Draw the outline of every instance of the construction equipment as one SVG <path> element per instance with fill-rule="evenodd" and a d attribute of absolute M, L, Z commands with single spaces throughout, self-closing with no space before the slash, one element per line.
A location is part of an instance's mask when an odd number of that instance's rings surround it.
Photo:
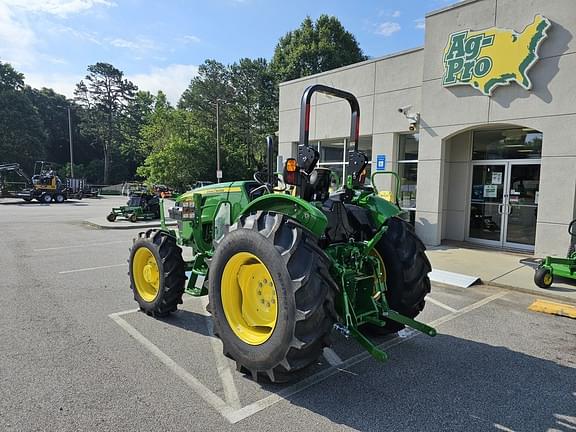
<path fill-rule="evenodd" d="M 550 287 L 554 281 L 554 278 L 561 277 L 576 280 L 576 220 L 574 220 L 569 224 L 568 231 L 571 237 L 570 245 L 566 258 L 546 256 L 535 270 L 534 281 L 538 287 L 546 289 Z"/>
<path fill-rule="evenodd" d="M 19 184 L 24 187 L 16 191 L 10 191 L 6 183 L 3 179 L 4 175 L 0 176 L 0 196 L 10 196 L 19 197 L 27 201 L 31 201 L 35 199 L 43 203 L 50 203 L 54 201 L 60 204 L 70 198 L 83 199 L 85 189 L 88 187 L 84 179 L 77 179 L 67 178 L 64 183 L 52 168 L 52 163 L 44 161 L 35 161 L 34 174 L 31 178 L 23 171 L 17 163 L 5 164 L 0 164 L 0 174 L 11 172 L 15 173 L 24 179 L 24 183 Z"/>
<path fill-rule="evenodd" d="M 115 208 L 107 215 L 107 219 L 110 223 L 116 221 L 117 217 L 122 217 L 132 222 L 136 222 L 139 220 L 151 220 L 160 218 L 161 211 L 160 208 L 160 200 L 158 196 L 147 192 L 133 192 L 130 195 L 127 205 Z"/>
<path fill-rule="evenodd" d="M 29 176 L 25 173 L 18 163 L 4 163 L 0 165 L 0 197 L 10 197 L 15 196 L 16 192 L 14 189 L 15 186 L 17 190 L 24 189 L 27 185 L 31 184 L 31 180 Z M 24 180 L 21 182 L 9 182 L 8 177 L 10 173 L 14 173 Z"/>
<path fill-rule="evenodd" d="M 209 310 L 214 320 L 214 334 L 222 340 L 224 354 L 236 361 L 238 369 L 250 373 L 254 379 L 267 376 L 273 382 L 289 381 L 299 371 L 314 362 L 330 343 L 332 329 L 346 337 L 352 336 L 379 361 L 385 361 L 389 356 L 368 337 L 370 332 L 385 333 L 395 332 L 407 326 L 431 336 L 437 334 L 433 328 L 414 319 L 423 309 L 430 286 L 428 274 L 431 269 L 424 247 L 409 224 L 400 218 L 402 212 L 396 203 L 390 203 L 379 196 L 375 187 L 364 187 L 368 159 L 358 148 L 360 110 L 357 99 L 351 93 L 321 85 L 313 85 L 305 90 L 302 99 L 298 159 L 286 159 L 282 179 L 273 173 L 273 138 L 268 138 L 268 158 L 266 171 L 254 174 L 254 181 L 238 181 L 211 185 L 192 190 L 178 197 L 168 214 L 179 223 L 176 230 L 167 229 L 162 211 L 160 229 L 141 233 L 132 246 L 129 259 L 131 289 L 142 311 L 152 316 L 160 317 L 176 310 L 184 292 L 196 296 L 209 295 Z M 309 146 L 310 100 L 315 91 L 345 99 L 351 106 L 350 150 L 345 186 L 334 193 L 329 192 L 331 173 L 329 169 L 316 167 L 319 157 L 318 151 Z M 183 261 L 181 246 L 191 247 L 194 253 L 192 260 Z M 371 178 L 388 173 L 375 172 Z M 397 197 L 400 182 L 396 175 Z"/>

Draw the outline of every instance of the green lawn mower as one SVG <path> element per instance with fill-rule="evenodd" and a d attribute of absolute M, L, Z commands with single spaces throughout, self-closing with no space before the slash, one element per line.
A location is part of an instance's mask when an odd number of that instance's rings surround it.
<path fill-rule="evenodd" d="M 142 232 L 134 242 L 129 257 L 130 286 L 141 310 L 151 316 L 162 317 L 176 310 L 185 292 L 194 296 L 209 295 L 208 309 L 214 319 L 214 334 L 222 340 L 224 355 L 236 361 L 238 370 L 248 373 L 255 379 L 266 377 L 273 382 L 288 381 L 317 359 L 330 344 L 333 332 L 354 338 L 379 361 L 386 361 L 389 355 L 370 339 L 369 334 L 394 333 L 407 326 L 434 337 L 436 330 L 414 319 L 424 308 L 426 295 L 430 292 L 430 264 L 425 254 L 425 247 L 410 225 L 402 219 L 400 207 L 381 198 L 375 188 L 364 186 L 368 157 L 358 150 L 360 112 L 357 99 L 350 93 L 322 85 L 314 85 L 306 89 L 302 97 L 300 139 L 297 159 L 287 159 L 281 178 L 273 172 L 273 141 L 269 136 L 267 170 L 254 175 L 254 181 L 236 181 L 205 186 L 180 195 L 168 213 L 177 223 L 177 229 L 167 229 L 161 205 L 161 229 Z M 331 170 L 317 167 L 319 152 L 309 145 L 310 100 L 315 92 L 345 99 L 351 107 L 350 153 L 345 188 L 329 193 Z M 183 259 L 181 246 L 192 247 L 194 257 L 187 262 Z"/>
<path fill-rule="evenodd" d="M 538 287 L 546 289 L 550 287 L 556 277 L 561 277 L 576 280 L 576 220 L 573 220 L 569 225 L 568 231 L 571 237 L 570 245 L 566 258 L 554 257 L 549 256 L 545 258 L 536 269 L 534 277 L 534 282 Z"/>
<path fill-rule="evenodd" d="M 114 222 L 118 217 L 122 217 L 132 222 L 136 222 L 139 220 L 148 220 L 159 219 L 161 214 L 160 205 L 160 200 L 158 196 L 145 192 L 133 192 L 130 195 L 127 205 L 115 208 L 107 215 L 107 220 L 110 222 Z"/>

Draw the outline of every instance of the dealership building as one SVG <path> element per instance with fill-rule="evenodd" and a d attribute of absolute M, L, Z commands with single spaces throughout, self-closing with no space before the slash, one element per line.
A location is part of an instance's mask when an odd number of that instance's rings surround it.
<path fill-rule="evenodd" d="M 284 158 L 296 156 L 299 136 L 300 100 L 305 88 L 313 84 L 324 84 L 354 93 L 360 104 L 360 148 L 371 160 L 369 171 L 394 170 L 403 178 L 398 198 L 425 244 L 438 245 L 446 241 L 461 241 L 501 249 L 523 250 L 540 255 L 564 255 L 569 245 L 568 225 L 576 216 L 576 3 L 572 0 L 467 0 L 426 15 L 424 46 L 280 84 L 279 153 Z M 318 94 L 313 97 L 310 125 L 310 143 L 320 151 L 320 165 L 330 168 L 343 180 L 346 174 L 350 111 L 346 101 Z M 378 176 L 377 190 L 394 190 L 390 177 Z"/>

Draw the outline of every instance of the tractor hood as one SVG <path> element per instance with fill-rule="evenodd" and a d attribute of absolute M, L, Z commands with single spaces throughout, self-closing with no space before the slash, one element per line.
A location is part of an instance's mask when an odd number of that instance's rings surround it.
<path fill-rule="evenodd" d="M 243 182 L 228 182 L 226 183 L 219 183 L 205 186 L 194 189 L 184 193 L 177 198 L 176 202 L 191 200 L 194 194 L 208 195 L 217 194 L 222 194 L 230 192 L 240 192 L 240 187 Z"/>

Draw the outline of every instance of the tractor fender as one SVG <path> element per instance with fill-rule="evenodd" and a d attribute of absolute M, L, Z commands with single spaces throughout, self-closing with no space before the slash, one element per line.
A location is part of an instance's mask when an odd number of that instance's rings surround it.
<path fill-rule="evenodd" d="M 245 215 L 259 211 L 268 211 L 283 214 L 297 221 L 318 237 L 323 235 L 328 222 L 326 216 L 317 208 L 308 202 L 300 198 L 285 194 L 266 194 L 252 201 L 238 216 L 236 220 Z"/>

